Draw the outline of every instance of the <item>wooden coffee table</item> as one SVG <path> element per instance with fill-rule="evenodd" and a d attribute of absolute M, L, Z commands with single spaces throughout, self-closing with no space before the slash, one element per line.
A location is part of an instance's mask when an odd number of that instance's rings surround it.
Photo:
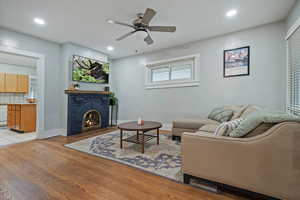
<path fill-rule="evenodd" d="M 121 123 L 123 124 L 118 125 L 118 127 L 120 130 L 120 148 L 124 147 L 123 146 L 123 141 L 139 144 L 141 145 L 141 152 L 144 153 L 144 147 L 145 143 L 156 137 L 157 139 L 157 145 L 159 145 L 159 128 L 163 127 L 162 126 L 162 124 L 158 122 L 149 121 L 145 121 L 144 124 L 145 125 L 137 125 L 139 124 L 135 121 L 136 122 Z M 123 133 L 124 129 L 126 131 L 135 131 L 136 133 L 136 135 L 127 138 L 123 138 Z M 145 134 L 146 132 L 157 129 L 157 133 L 155 137 L 155 135 Z"/>

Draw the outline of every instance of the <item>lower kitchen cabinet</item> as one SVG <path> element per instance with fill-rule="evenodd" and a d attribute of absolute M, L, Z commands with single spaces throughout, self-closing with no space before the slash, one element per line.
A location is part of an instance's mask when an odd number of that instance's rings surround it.
<path fill-rule="evenodd" d="M 7 124 L 10 129 L 13 130 L 26 133 L 27 132 L 35 132 L 36 130 L 36 104 L 8 104 L 7 109 Z"/>

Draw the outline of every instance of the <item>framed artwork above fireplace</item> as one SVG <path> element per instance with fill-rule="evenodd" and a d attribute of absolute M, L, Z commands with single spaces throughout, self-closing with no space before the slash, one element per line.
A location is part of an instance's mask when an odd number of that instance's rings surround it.
<path fill-rule="evenodd" d="M 109 83 L 109 63 L 107 63 L 97 60 L 81 56 L 75 55 L 73 57 L 72 64 L 73 68 L 72 73 L 72 79 L 73 81 L 90 83 L 107 84 Z"/>

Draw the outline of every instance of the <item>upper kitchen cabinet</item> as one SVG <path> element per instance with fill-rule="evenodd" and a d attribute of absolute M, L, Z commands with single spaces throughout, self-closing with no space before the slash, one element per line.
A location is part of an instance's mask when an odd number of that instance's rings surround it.
<path fill-rule="evenodd" d="M 5 92 L 17 92 L 18 82 L 18 75 L 16 74 L 5 74 Z"/>
<path fill-rule="evenodd" d="M 18 75 L 18 79 L 17 92 L 22 93 L 28 93 L 29 89 L 29 79 L 28 75 Z"/>
<path fill-rule="evenodd" d="M 4 73 L 0 73 L 0 92 L 5 93 L 28 93 L 29 91 L 29 76 L 27 75 L 12 74 Z"/>
<path fill-rule="evenodd" d="M 5 92 L 5 74 L 4 73 L 0 73 L 0 92 Z"/>

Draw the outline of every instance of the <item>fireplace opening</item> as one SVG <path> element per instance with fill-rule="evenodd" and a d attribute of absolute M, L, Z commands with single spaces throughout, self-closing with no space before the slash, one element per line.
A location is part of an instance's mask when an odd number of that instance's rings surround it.
<path fill-rule="evenodd" d="M 99 112 L 95 110 L 89 110 L 84 114 L 82 122 L 82 131 L 86 131 L 94 129 L 97 129 L 101 127 L 101 116 Z"/>

